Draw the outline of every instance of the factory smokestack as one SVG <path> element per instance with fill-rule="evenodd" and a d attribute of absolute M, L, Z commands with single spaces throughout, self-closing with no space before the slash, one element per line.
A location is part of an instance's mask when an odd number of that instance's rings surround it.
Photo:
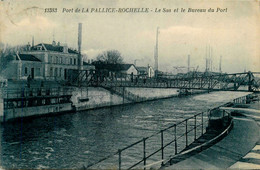
<path fill-rule="evenodd" d="M 78 58 L 78 69 L 81 70 L 82 70 L 82 62 L 83 64 L 81 52 L 82 38 L 82 23 L 79 23 L 78 26 L 78 53 L 79 51 Z"/>
<path fill-rule="evenodd" d="M 158 41 L 159 27 L 157 27 L 156 36 L 156 43 L 154 56 L 155 62 L 154 71 L 155 69 L 155 76 L 157 77 L 159 67 L 158 69 Z"/>

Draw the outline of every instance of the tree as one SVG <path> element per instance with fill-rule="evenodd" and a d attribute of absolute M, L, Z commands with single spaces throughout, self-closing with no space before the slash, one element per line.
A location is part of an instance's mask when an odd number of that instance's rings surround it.
<path fill-rule="evenodd" d="M 13 56 L 15 55 L 17 50 L 18 50 L 18 46 L 12 47 L 11 47 L 7 45 L 2 44 L 4 43 L 0 43 L 0 73 L 4 70 L 9 62 L 13 60 Z"/>
<path fill-rule="evenodd" d="M 111 64 L 121 64 L 123 63 L 123 59 L 120 52 L 117 50 L 107 50 L 109 51 L 105 51 L 98 55 L 97 57 L 97 61 L 99 62 Z"/>

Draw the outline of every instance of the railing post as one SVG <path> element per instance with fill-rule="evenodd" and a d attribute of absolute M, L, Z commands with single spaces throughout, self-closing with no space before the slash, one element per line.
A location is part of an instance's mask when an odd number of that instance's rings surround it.
<path fill-rule="evenodd" d="M 161 130 L 161 158 L 163 161 L 164 157 L 164 150 L 163 137 L 163 130 Z M 163 162 L 162 160 L 162 164 L 163 166 Z"/>
<path fill-rule="evenodd" d="M 196 126 L 197 128 L 196 121 L 196 116 L 198 115 L 195 115 L 194 121 L 195 119 L 194 124 L 194 142 L 196 139 Z"/>
<path fill-rule="evenodd" d="M 118 157 L 119 168 L 117 169 L 121 170 L 121 150 L 120 149 L 118 150 L 119 158 Z"/>
<path fill-rule="evenodd" d="M 188 139 L 187 128 L 188 120 L 186 118 L 186 122 L 185 120 L 186 124 L 185 134 L 186 138 L 186 148 L 188 145 Z"/>
<path fill-rule="evenodd" d="M 203 135 L 203 112 L 201 113 L 202 117 L 201 115 L 202 126 L 201 135 Z"/>
<path fill-rule="evenodd" d="M 146 143 L 146 138 L 143 138 L 143 158 L 144 166 L 144 170 L 147 168 L 145 168 L 146 164 L 146 145 L 145 141 Z"/>
<path fill-rule="evenodd" d="M 177 128 L 175 123 L 174 133 L 175 139 L 175 156 L 177 153 L 177 129 L 175 128 Z"/>

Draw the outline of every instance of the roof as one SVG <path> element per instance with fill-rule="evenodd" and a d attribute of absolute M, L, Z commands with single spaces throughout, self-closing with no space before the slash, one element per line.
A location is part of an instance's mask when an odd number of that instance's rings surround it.
<path fill-rule="evenodd" d="M 97 70 L 102 70 L 117 71 L 125 71 L 127 70 L 132 66 L 136 67 L 132 64 L 93 64 Z"/>
<path fill-rule="evenodd" d="M 92 64 L 90 64 L 84 61 L 83 60 L 83 65 L 95 66 Z"/>
<path fill-rule="evenodd" d="M 43 44 L 48 51 L 50 51 L 63 52 L 63 46 L 57 45 L 47 44 L 44 43 L 40 44 L 37 45 L 32 47 L 32 50 L 37 50 L 37 46 L 43 46 L 41 45 Z M 73 49 L 68 48 L 68 53 L 77 54 L 79 53 L 75 50 L 71 50 Z"/>
<path fill-rule="evenodd" d="M 24 61 L 32 61 L 41 62 L 41 60 L 40 60 L 33 55 L 29 54 L 19 54 L 20 59 Z M 18 56 L 16 54 L 16 60 L 19 60 Z"/>
<path fill-rule="evenodd" d="M 145 67 L 136 67 L 136 68 L 139 72 L 143 71 L 141 72 L 147 72 L 147 69 L 149 68 Z"/>

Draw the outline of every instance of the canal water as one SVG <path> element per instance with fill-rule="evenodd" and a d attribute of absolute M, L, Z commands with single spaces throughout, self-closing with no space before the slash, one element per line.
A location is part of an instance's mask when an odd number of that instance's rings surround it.
<path fill-rule="evenodd" d="M 17 122 L 0 126 L 0 138 L 1 142 L 0 149 L 0 166 L 4 168 L 19 168 L 23 169 L 32 168 L 64 168 L 68 169 L 73 168 L 81 168 L 106 156 L 116 151 L 158 131 L 195 114 L 223 104 L 230 101 L 235 98 L 249 94 L 244 92 L 213 92 L 211 93 L 179 98 L 172 98 L 131 105 L 102 109 L 52 116 L 35 118 L 28 120 L 21 120 Z M 136 158 L 125 156 L 125 163 Z M 132 152 L 141 153 L 139 148 L 137 149 Z"/>

